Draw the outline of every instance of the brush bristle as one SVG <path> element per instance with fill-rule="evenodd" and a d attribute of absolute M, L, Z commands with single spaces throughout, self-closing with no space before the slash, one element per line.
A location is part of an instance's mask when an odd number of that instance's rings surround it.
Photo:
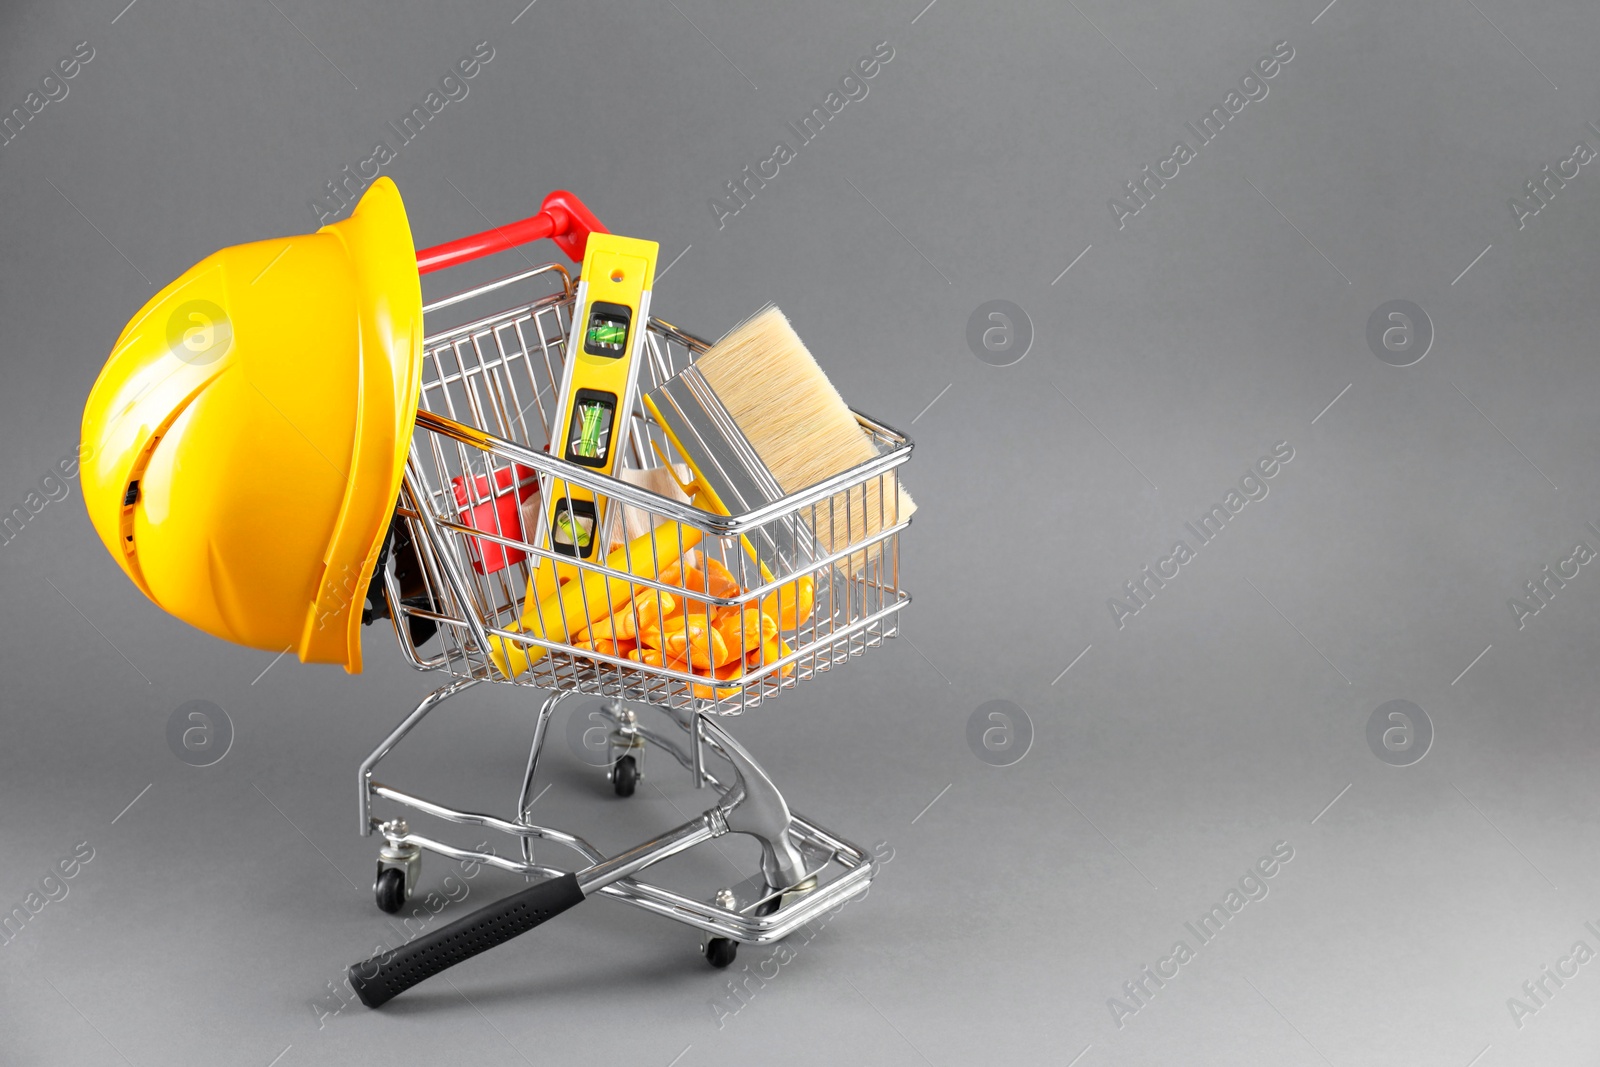
<path fill-rule="evenodd" d="M 695 362 L 699 370 L 785 493 L 796 492 L 877 456 L 877 449 L 779 308 L 771 306 L 735 328 Z M 910 517 L 916 506 L 892 472 L 817 505 L 814 529 L 828 551 L 836 551 Z M 865 561 L 853 559 L 851 570 L 860 570 Z"/>

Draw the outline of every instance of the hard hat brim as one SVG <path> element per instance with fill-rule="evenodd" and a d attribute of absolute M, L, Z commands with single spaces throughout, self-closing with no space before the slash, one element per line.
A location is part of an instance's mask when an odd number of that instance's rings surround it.
<path fill-rule="evenodd" d="M 305 621 L 298 654 L 303 662 L 337 662 L 352 674 L 363 669 L 360 640 L 361 610 L 399 494 L 419 400 L 423 321 L 420 284 L 412 235 L 400 192 L 390 178 L 380 176 L 362 198 L 349 219 L 323 227 L 319 232 L 336 234 L 347 248 L 356 278 L 360 353 L 360 399 L 355 440 L 344 502 L 330 540 L 323 577 Z"/>

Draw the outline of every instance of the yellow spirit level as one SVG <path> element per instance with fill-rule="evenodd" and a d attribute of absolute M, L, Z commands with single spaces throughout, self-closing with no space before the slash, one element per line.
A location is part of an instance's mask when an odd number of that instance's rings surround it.
<path fill-rule="evenodd" d="M 577 290 L 551 444 L 554 455 L 614 477 L 620 455 L 626 445 L 647 328 L 651 292 L 659 247 L 655 242 L 602 233 L 590 233 Z M 555 478 L 544 492 L 547 545 L 557 553 L 590 560 L 603 538 L 607 501 L 583 488 Z M 548 587 L 577 568 L 540 566 L 536 584 Z"/>

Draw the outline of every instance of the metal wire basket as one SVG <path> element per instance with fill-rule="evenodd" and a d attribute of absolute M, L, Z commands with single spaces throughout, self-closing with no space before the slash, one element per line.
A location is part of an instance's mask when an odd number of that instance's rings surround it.
<path fill-rule="evenodd" d="M 564 267 L 550 263 L 427 305 L 428 315 L 485 302 L 495 294 L 524 296 L 513 306 L 434 333 L 424 341 L 421 405 L 398 513 L 416 550 L 421 588 L 403 589 L 397 574 L 386 574 L 401 646 L 414 666 L 453 675 L 722 714 L 738 713 L 894 636 L 897 615 L 910 599 L 899 586 L 898 536 L 907 523 L 897 514 L 899 466 L 909 458 L 911 444 L 902 434 L 861 414 L 855 416 L 880 453 L 874 459 L 755 511 L 732 517 L 714 515 L 631 482 L 610 478 L 547 453 L 576 285 Z M 698 553 L 725 566 L 738 582 L 737 595 L 695 594 L 694 603 L 709 630 L 712 616 L 729 607 L 803 602 L 808 585 L 815 608 L 809 617 L 788 619 L 775 646 L 740 635 L 740 674 L 715 681 L 689 667 L 643 663 L 591 642 L 589 648 L 524 632 L 519 621 L 541 607 L 528 596 L 534 568 L 559 564 L 613 581 L 614 599 L 624 603 L 651 589 L 681 596 L 684 590 L 596 555 L 592 562 L 557 553 L 520 516 L 525 497 L 553 484 L 579 486 L 613 501 L 601 544 L 628 557 L 631 537 L 670 521 L 699 536 Z M 708 343 L 654 318 L 647 333 L 644 392 L 687 365 Z M 643 405 L 636 403 L 625 465 L 636 472 L 662 468 L 672 448 Z M 543 632 L 599 631 L 616 621 L 616 609 L 597 604 L 580 619 L 563 607 Z M 412 618 L 436 626 L 437 645 L 418 644 Z M 884 516 L 878 529 L 867 525 L 868 513 Z"/>

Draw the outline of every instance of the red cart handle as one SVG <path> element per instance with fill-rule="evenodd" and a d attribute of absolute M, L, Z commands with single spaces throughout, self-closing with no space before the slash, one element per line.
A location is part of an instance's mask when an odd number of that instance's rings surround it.
<path fill-rule="evenodd" d="M 589 234 L 609 232 L 578 197 L 564 190 L 555 190 L 545 197 L 539 213 L 523 220 L 420 250 L 417 254 L 418 272 L 424 274 L 460 264 L 546 237 L 551 238 L 573 262 L 582 261 Z"/>

